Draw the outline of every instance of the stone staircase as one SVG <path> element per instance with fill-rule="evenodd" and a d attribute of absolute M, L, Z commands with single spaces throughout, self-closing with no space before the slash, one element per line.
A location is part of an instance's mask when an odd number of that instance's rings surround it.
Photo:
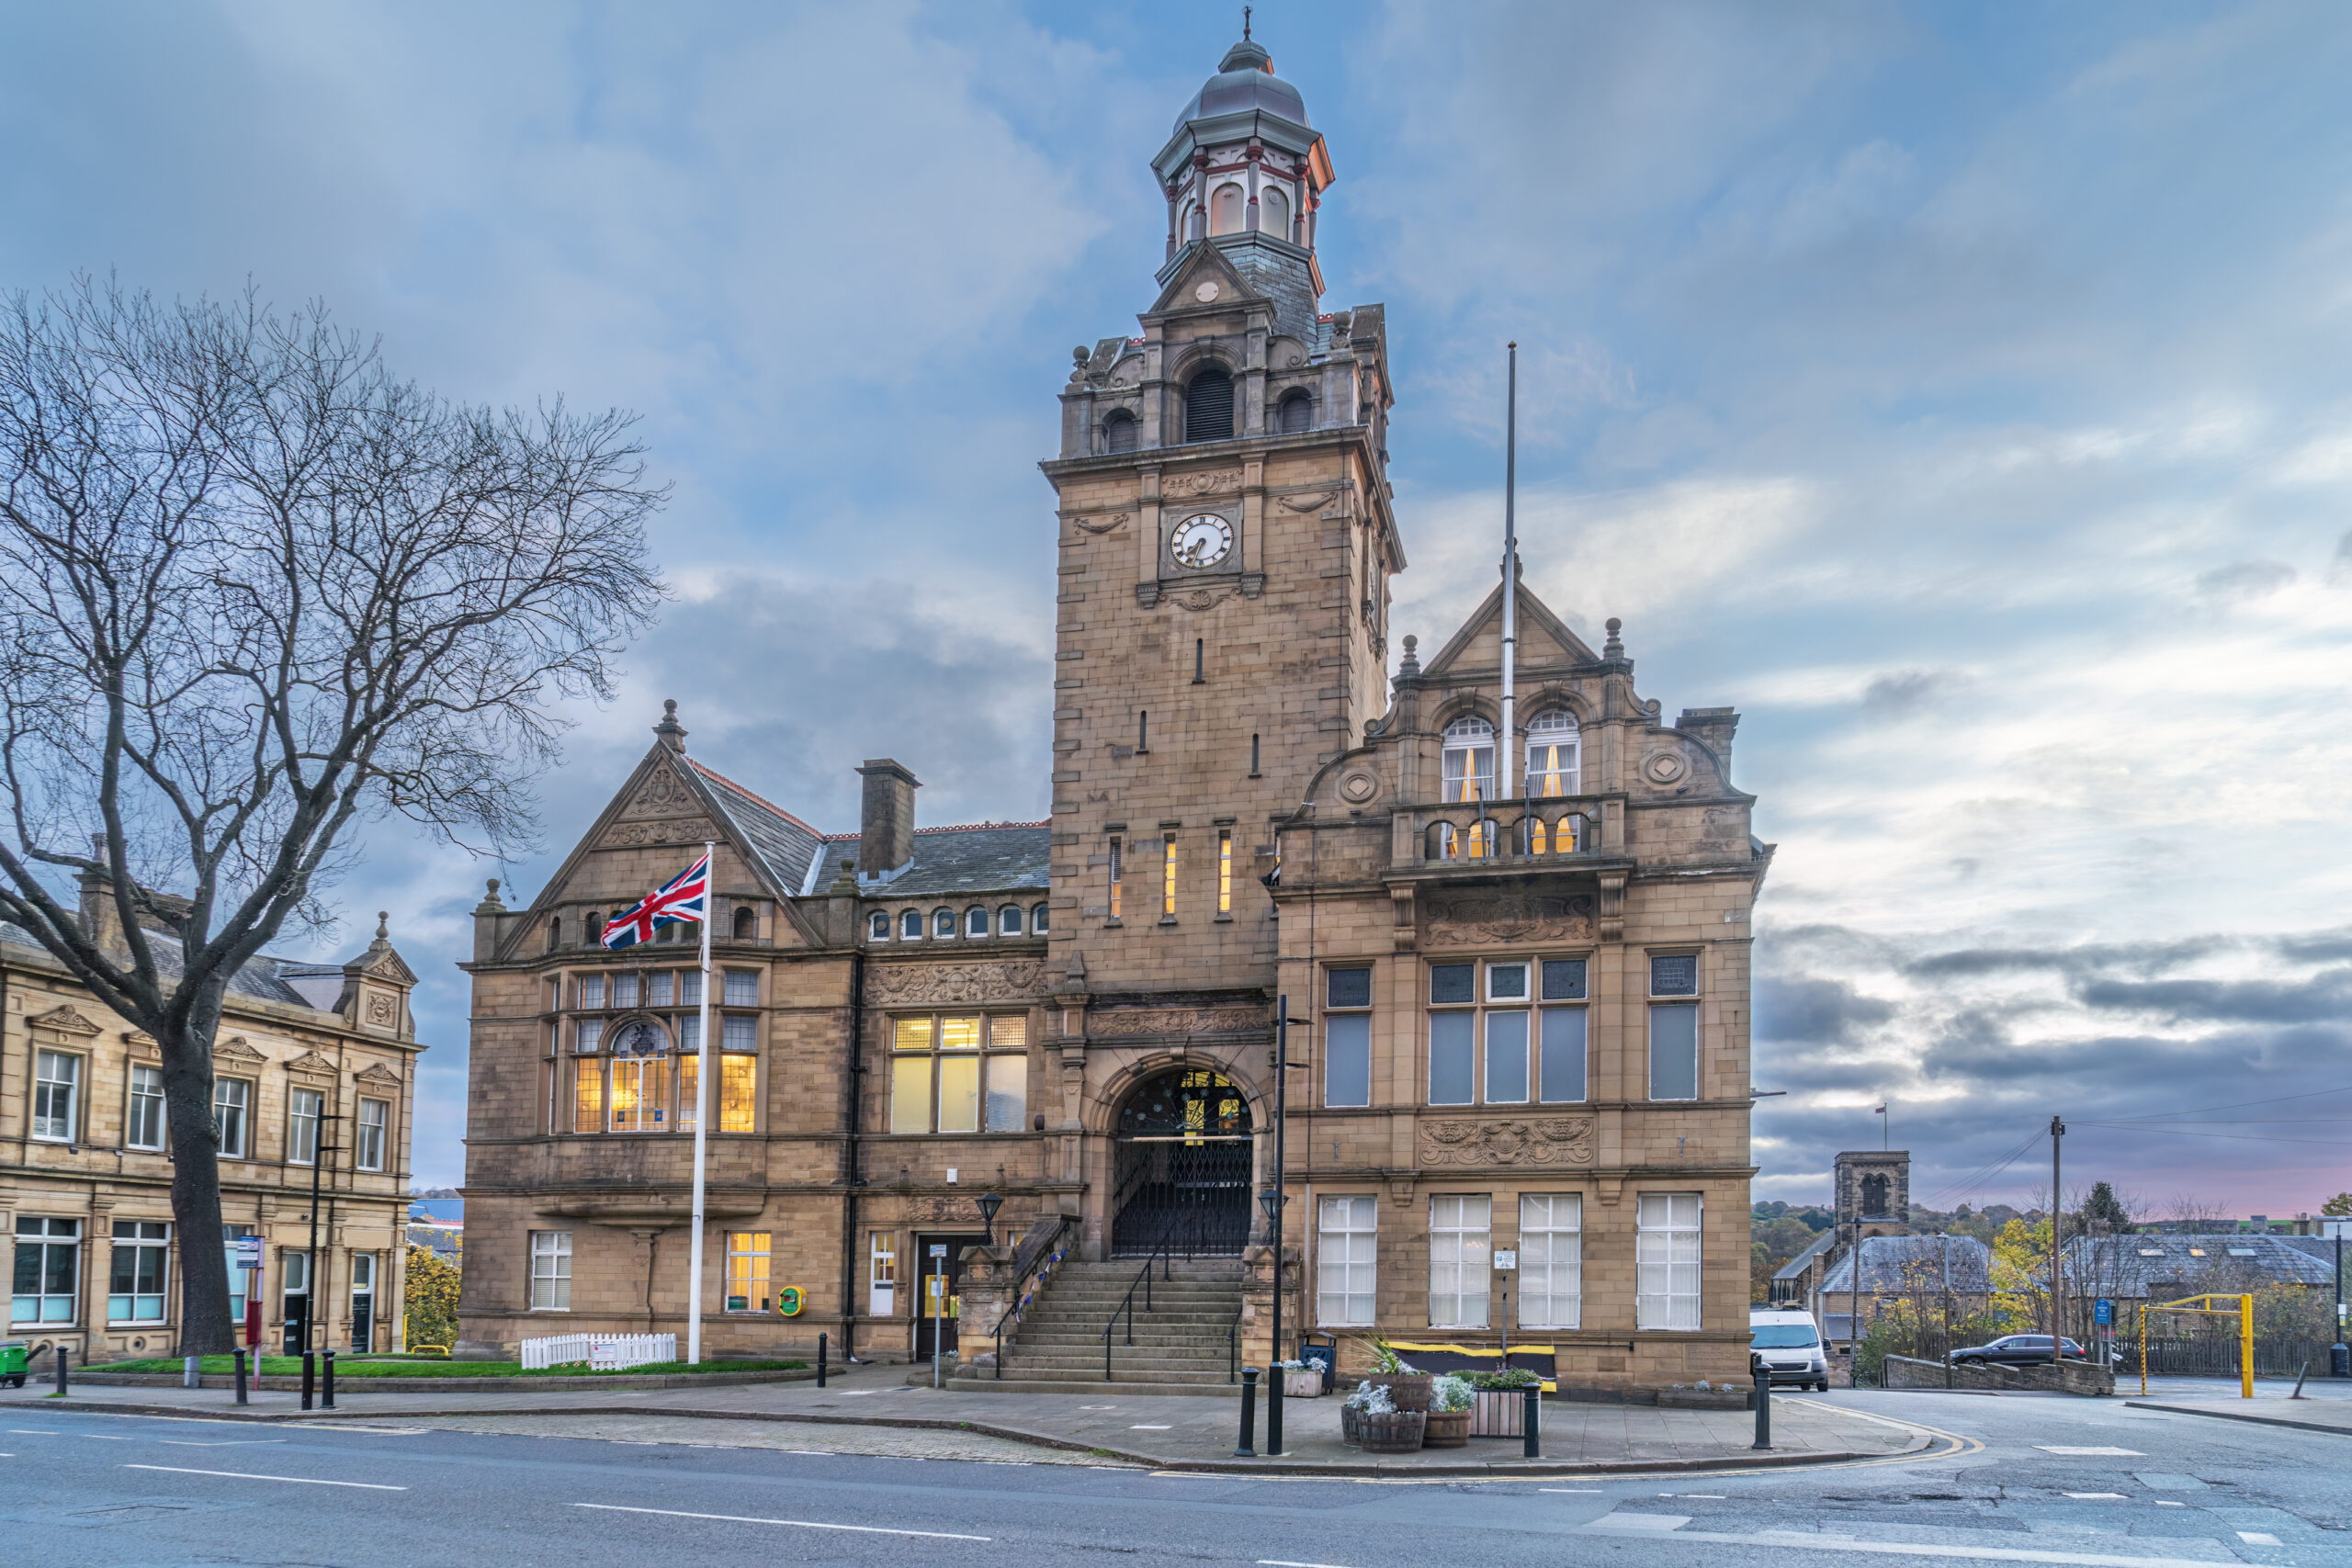
<path fill-rule="evenodd" d="M 1241 1264 L 1238 1258 L 1172 1261 L 1164 1280 L 1155 1263 L 1149 1312 L 1138 1290 L 1134 1303 L 1132 1347 L 1126 1343 L 1126 1314 L 1113 1334 L 1113 1379 L 1103 1381 L 1103 1327 L 1144 1268 L 1140 1258 L 1091 1263 L 1069 1259 L 1058 1268 L 1008 1342 L 1002 1379 L 991 1366 L 960 1366 L 950 1386 L 964 1392 L 1216 1395 L 1239 1393 L 1229 1337 L 1241 1304 Z M 977 1340 L 964 1348 L 967 1356 L 985 1353 L 991 1345 Z"/>

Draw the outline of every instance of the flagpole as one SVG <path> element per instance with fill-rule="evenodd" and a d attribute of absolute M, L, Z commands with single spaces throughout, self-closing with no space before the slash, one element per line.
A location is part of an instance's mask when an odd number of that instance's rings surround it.
<path fill-rule="evenodd" d="M 1515 523 L 1516 350 L 1515 341 L 1509 345 L 1504 558 L 1502 578 L 1500 728 L 1496 799 L 1515 799 L 1521 792 L 1520 781 L 1513 770 L 1517 750 L 1515 687 L 1517 561 Z M 1486 852 L 1490 855 L 1497 852 L 1489 841 Z"/>
<path fill-rule="evenodd" d="M 707 1120 L 711 1100 L 711 1035 L 709 1026 L 711 994 L 711 931 L 716 902 L 713 897 L 715 841 L 707 841 L 701 927 L 699 1008 L 690 1254 L 688 1365 L 699 1365 L 701 1359 Z"/>

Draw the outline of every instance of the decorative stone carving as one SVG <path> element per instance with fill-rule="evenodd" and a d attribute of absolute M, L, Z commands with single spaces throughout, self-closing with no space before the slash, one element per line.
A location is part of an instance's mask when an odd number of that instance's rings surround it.
<path fill-rule="evenodd" d="M 1093 1010 L 1087 1014 L 1086 1028 L 1088 1038 L 1099 1040 L 1217 1033 L 1236 1033 L 1270 1031 L 1273 1021 L 1270 1008 L 1248 1007 Z"/>
<path fill-rule="evenodd" d="M 867 1002 L 873 1005 L 973 1003 L 1019 1001 L 1040 992 L 1042 985 L 1041 964 L 1035 961 L 1007 961 L 1003 962 L 877 964 L 868 966 L 865 986 Z"/>
<path fill-rule="evenodd" d="M 698 816 L 677 821 L 642 821 L 619 823 L 608 831 L 601 841 L 604 848 L 627 848 L 670 843 L 700 843 L 717 836 L 707 819 Z"/>
<path fill-rule="evenodd" d="M 1339 792 L 1341 797 L 1351 805 L 1361 806 L 1373 799 L 1379 790 L 1379 780 L 1370 772 L 1355 771 L 1344 775 L 1340 782 Z"/>
<path fill-rule="evenodd" d="M 1438 896 L 1427 900 L 1428 928 L 1425 940 L 1431 945 L 1450 943 L 1485 943 L 1528 941 L 1591 940 L 1594 935 L 1595 899 L 1589 895 L 1554 897 L 1505 893 Z"/>
<path fill-rule="evenodd" d="M 215 1043 L 213 1053 L 215 1059 L 247 1064 L 259 1064 L 267 1061 L 266 1056 L 249 1043 L 241 1034 Z"/>
<path fill-rule="evenodd" d="M 1659 784 L 1671 784 L 1683 777 L 1689 769 L 1686 760 L 1679 751 L 1666 751 L 1652 755 L 1644 766 L 1644 773 L 1653 782 Z"/>
<path fill-rule="evenodd" d="M 401 1077 L 379 1062 L 372 1064 L 364 1071 L 358 1074 L 356 1080 L 359 1084 L 381 1089 L 397 1089 L 401 1086 Z"/>
<path fill-rule="evenodd" d="M 28 1025 L 60 1033 L 87 1037 L 101 1032 L 100 1026 L 90 1021 L 68 1003 L 27 1020 Z"/>
<path fill-rule="evenodd" d="M 1178 592 L 1170 595 L 1170 601 L 1178 606 L 1195 612 L 1204 612 L 1231 597 L 1237 590 L 1232 588 L 1215 589 L 1202 588 L 1184 592 Z"/>
<path fill-rule="evenodd" d="M 1587 1116 L 1532 1120 L 1453 1119 L 1419 1122 L 1419 1161 L 1424 1166 L 1559 1165 L 1590 1165 L 1593 1160 L 1593 1121 Z"/>
<path fill-rule="evenodd" d="M 1284 510 L 1298 513 L 1311 511 L 1322 506 L 1338 492 L 1330 491 L 1325 491 L 1306 495 L 1290 495 L 1277 498 L 1277 504 Z"/>
<path fill-rule="evenodd" d="M 628 808 L 631 814 L 670 813 L 692 804 L 691 791 L 664 766 L 659 768 L 632 799 Z"/>
<path fill-rule="evenodd" d="M 1100 535 L 1114 531 L 1125 525 L 1130 519 L 1131 513 L 1121 512 L 1113 514 L 1107 518 L 1098 520 L 1080 517 L 1071 519 L 1075 527 L 1090 535 Z"/>
<path fill-rule="evenodd" d="M 1162 480 L 1161 495 L 1176 498 L 1204 496 L 1225 491 L 1238 491 L 1243 481 L 1240 469 L 1188 473 L 1169 476 Z"/>
<path fill-rule="evenodd" d="M 366 1004 L 366 1022 L 371 1025 L 387 1028 L 396 1027 L 398 1018 L 398 999 L 389 993 L 372 992 L 368 997 Z"/>
<path fill-rule="evenodd" d="M 334 1063 L 313 1049 L 285 1065 L 289 1073 L 318 1077 L 332 1077 L 338 1076 L 338 1070 Z"/>

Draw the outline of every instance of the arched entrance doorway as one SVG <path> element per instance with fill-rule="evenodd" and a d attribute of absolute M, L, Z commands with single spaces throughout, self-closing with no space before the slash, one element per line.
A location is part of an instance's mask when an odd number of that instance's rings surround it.
<path fill-rule="evenodd" d="M 1114 1189 L 1110 1205 L 1113 1256 L 1137 1256 L 1152 1251 L 1165 1235 L 1197 1255 L 1239 1256 L 1251 1228 L 1252 1123 L 1246 1098 L 1228 1078 L 1208 1067 L 1183 1067 L 1158 1075 L 1135 1087 L 1120 1108 L 1114 1128 Z"/>

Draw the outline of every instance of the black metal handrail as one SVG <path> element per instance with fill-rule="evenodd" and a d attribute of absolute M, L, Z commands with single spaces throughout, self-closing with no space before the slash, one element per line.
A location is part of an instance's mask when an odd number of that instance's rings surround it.
<path fill-rule="evenodd" d="M 1237 1306 L 1237 1310 L 1228 1330 L 1228 1383 L 1238 1382 L 1238 1331 L 1246 1307 L 1246 1295 L 1244 1302 Z"/>
<path fill-rule="evenodd" d="M 1109 1318 L 1102 1332 L 1106 1382 L 1113 1380 L 1113 1333 L 1124 1312 L 1126 1319 L 1125 1345 L 1133 1346 L 1134 1295 L 1139 1289 L 1145 1293 L 1145 1312 L 1156 1311 L 1151 1288 L 1152 1269 L 1155 1262 L 1160 1266 L 1162 1279 L 1172 1279 L 1172 1262 L 1178 1229 L 1188 1225 L 1183 1239 L 1184 1255 L 1188 1262 L 1193 1258 L 1200 1225 L 1199 1213 L 1172 1214 L 1145 1260 L 1142 1269 Z"/>
<path fill-rule="evenodd" d="M 1069 1250 L 1064 1239 L 1075 1224 L 1071 1216 L 1060 1215 L 1048 1235 L 1040 1236 L 1046 1227 L 1044 1221 L 1039 1222 L 1015 1250 L 1015 1277 L 1021 1295 L 1012 1310 L 1001 1315 L 996 1326 L 994 1352 L 995 1380 L 1001 1381 L 1005 1357 L 1005 1335 L 1008 1325 L 1016 1328 L 1029 1305 Z"/>

